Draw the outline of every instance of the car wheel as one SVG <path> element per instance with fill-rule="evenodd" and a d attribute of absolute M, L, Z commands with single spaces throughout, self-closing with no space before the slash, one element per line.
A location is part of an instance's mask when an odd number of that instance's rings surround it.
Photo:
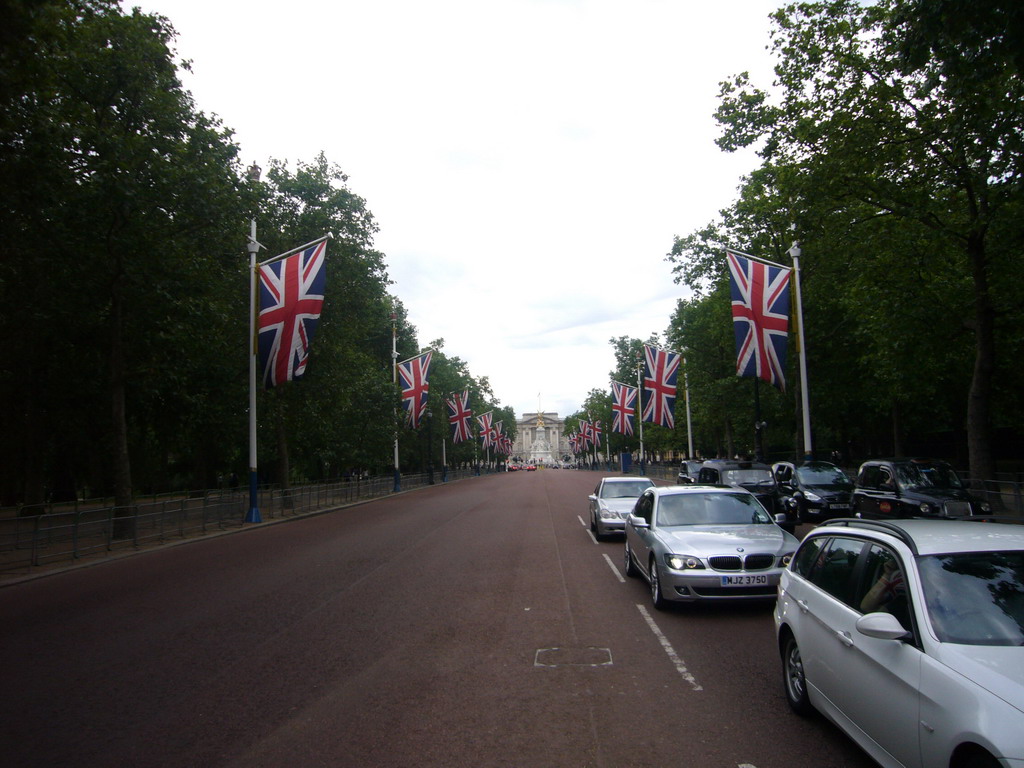
<path fill-rule="evenodd" d="M 597 530 L 596 522 L 595 517 L 593 513 L 591 513 L 590 522 L 590 531 L 596 534 Z"/>
<path fill-rule="evenodd" d="M 627 540 L 624 549 L 624 569 L 627 577 L 638 577 L 639 572 L 634 562 L 629 545 Z"/>
<path fill-rule="evenodd" d="M 659 610 L 664 610 L 667 606 L 667 601 L 663 596 L 656 560 L 652 558 L 649 569 L 649 581 L 651 592 L 653 606 Z"/>
<path fill-rule="evenodd" d="M 787 633 L 783 646 L 782 657 L 784 684 L 787 700 L 792 710 L 798 715 L 807 716 L 812 710 L 807 691 L 807 684 L 800 650 L 795 638 Z"/>
<path fill-rule="evenodd" d="M 1000 763 L 986 751 L 979 748 L 976 751 L 972 751 L 959 759 L 953 764 L 958 768 L 998 768 Z"/>

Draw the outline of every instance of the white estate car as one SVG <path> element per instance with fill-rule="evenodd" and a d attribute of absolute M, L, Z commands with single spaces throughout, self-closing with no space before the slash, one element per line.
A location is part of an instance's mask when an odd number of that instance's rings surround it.
<path fill-rule="evenodd" d="M 623 533 L 624 523 L 637 499 L 644 490 L 655 484 L 647 477 L 628 477 L 613 476 L 601 478 L 593 493 L 588 498 L 589 505 L 590 527 L 596 538 L 601 539 L 610 534 Z"/>
<path fill-rule="evenodd" d="M 780 582 L 775 621 L 786 695 L 792 710 L 804 715 L 814 707 L 835 723 L 881 765 L 921 768 L 1024 768 L 1024 526 L 971 520 L 917 520 L 877 521 L 840 518 L 817 527 L 806 536 Z"/>

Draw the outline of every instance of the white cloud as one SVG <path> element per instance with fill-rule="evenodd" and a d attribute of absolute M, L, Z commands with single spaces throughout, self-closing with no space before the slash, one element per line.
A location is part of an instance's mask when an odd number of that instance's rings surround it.
<path fill-rule="evenodd" d="M 497 398 L 520 413 L 542 407 L 565 414 L 577 409 L 591 388 L 606 388 L 614 359 L 608 338 L 663 333 L 681 291 L 664 259 L 675 234 L 684 235 L 707 223 L 733 201 L 740 176 L 755 167 L 751 154 L 725 155 L 714 146 L 718 82 L 747 69 L 765 86 L 771 81 L 767 16 L 778 4 L 772 0 L 735 0 L 704 4 L 666 0 L 364 0 L 265 2 L 228 0 L 145 0 L 142 9 L 167 15 L 179 32 L 178 53 L 192 61 L 193 73 L 183 79 L 202 110 L 219 115 L 235 132 L 246 164 L 269 159 L 310 160 L 321 151 L 348 174 L 350 188 L 365 199 L 381 228 L 375 244 L 385 254 L 393 290 L 406 306 L 423 344 L 443 336 L 446 352 L 466 360 L 473 375 L 489 377 Z"/>

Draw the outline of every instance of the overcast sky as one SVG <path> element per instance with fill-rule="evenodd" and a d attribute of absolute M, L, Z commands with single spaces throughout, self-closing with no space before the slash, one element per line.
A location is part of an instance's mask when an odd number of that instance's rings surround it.
<path fill-rule="evenodd" d="M 165 15 L 178 31 L 177 54 L 193 64 L 182 80 L 202 111 L 219 116 L 235 133 L 243 162 L 310 161 L 321 151 L 349 176 L 349 188 L 366 200 L 380 227 L 374 246 L 384 253 L 394 293 L 406 307 L 421 344 L 443 337 L 445 354 L 465 359 L 473 376 L 488 376 L 496 397 L 519 415 L 542 408 L 564 416 L 578 409 L 591 388 L 607 388 L 614 361 L 611 337 L 663 335 L 683 287 L 675 285 L 666 255 L 674 240 L 710 222 L 736 199 L 739 179 L 757 166 L 753 154 L 725 155 L 714 146 L 718 83 L 746 70 L 765 88 L 771 83 L 768 16 L 778 0 L 360 0 L 127 0 L 125 4 Z"/>

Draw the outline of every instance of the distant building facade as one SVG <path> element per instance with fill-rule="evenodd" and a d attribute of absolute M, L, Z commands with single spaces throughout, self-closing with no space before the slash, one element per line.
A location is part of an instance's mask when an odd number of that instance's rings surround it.
<path fill-rule="evenodd" d="M 523 417 L 517 420 L 517 436 L 513 445 L 513 456 L 517 456 L 524 460 L 545 463 L 561 461 L 563 457 L 570 454 L 568 440 L 563 434 L 565 421 L 553 412 L 523 413 Z"/>

